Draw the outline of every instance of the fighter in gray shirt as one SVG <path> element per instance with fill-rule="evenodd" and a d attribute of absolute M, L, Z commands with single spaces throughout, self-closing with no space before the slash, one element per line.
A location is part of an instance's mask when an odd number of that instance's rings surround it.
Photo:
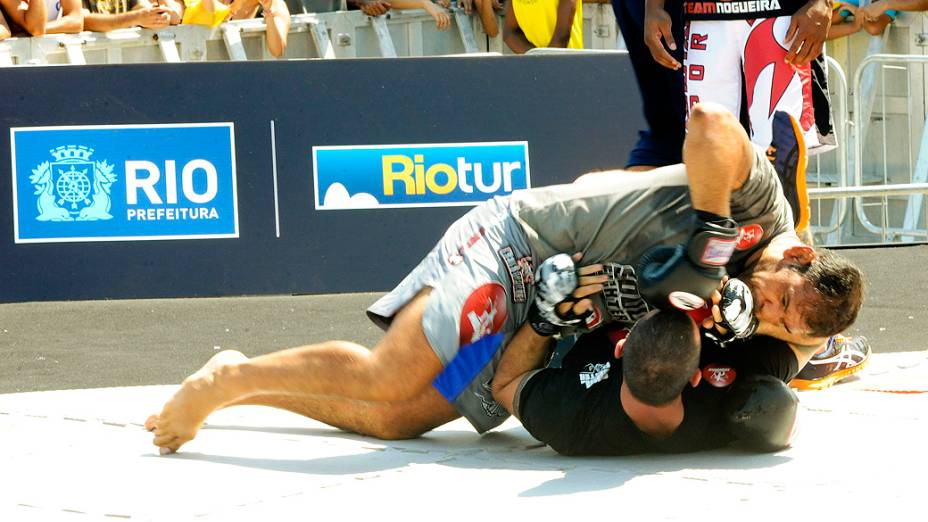
<path fill-rule="evenodd" d="M 411 438 L 463 415 L 481 432 L 500 424 L 508 414 L 493 399 L 490 386 L 495 366 L 513 333 L 527 320 L 535 297 L 534 268 L 553 254 L 583 252 L 583 264 L 615 263 L 611 278 L 620 279 L 623 296 L 592 296 L 608 304 L 588 326 L 609 318 L 633 321 L 649 307 L 638 294 L 649 296 L 651 306 L 665 306 L 676 290 L 707 294 L 706 285 L 717 286 L 724 272 L 711 270 L 716 262 L 749 282 L 754 295 L 758 332 L 789 342 L 801 366 L 827 338 L 854 320 L 860 302 L 861 274 L 837 256 L 819 252 L 799 242 L 776 175 L 766 158 L 753 148 L 737 120 L 721 107 L 695 106 L 684 151 L 684 165 L 631 174 L 613 172 L 588 174 L 573 184 L 528 190 L 482 204 L 453 224 L 425 259 L 392 291 L 369 308 L 368 315 L 388 331 L 372 350 L 339 340 L 248 358 L 238 353 L 220 357 L 189 378 L 158 415 L 151 416 L 145 426 L 155 433 L 155 444 L 169 453 L 193 438 L 208 414 L 229 404 L 255 404 L 284 408 L 341 428 L 382 438 Z M 685 257 L 658 256 L 645 281 L 637 272 L 643 255 L 663 246 L 669 253 L 686 250 Z M 580 270 L 578 284 L 586 291 L 598 292 L 609 277 Z M 725 226 L 697 220 L 696 216 L 718 216 Z M 573 306 L 575 313 L 584 312 L 585 298 Z"/>

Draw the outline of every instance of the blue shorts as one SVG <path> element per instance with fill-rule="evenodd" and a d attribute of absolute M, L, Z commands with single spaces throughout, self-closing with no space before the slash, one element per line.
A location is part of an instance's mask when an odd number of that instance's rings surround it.
<path fill-rule="evenodd" d="M 643 29 L 645 9 L 645 0 L 612 0 L 613 9 L 628 50 L 640 91 L 644 113 L 649 129 L 639 131 L 639 140 L 628 158 L 627 166 L 664 166 L 682 162 L 682 150 L 685 133 L 685 123 L 686 111 L 682 69 L 674 71 L 657 63 L 644 43 Z M 683 10 L 681 0 L 668 0 L 665 7 L 672 20 L 672 34 L 678 49 L 670 53 L 682 64 L 684 43 L 682 14 Z"/>

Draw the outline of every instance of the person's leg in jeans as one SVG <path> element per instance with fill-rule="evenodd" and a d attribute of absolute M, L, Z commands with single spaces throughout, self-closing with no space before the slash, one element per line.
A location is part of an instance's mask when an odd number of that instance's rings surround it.
<path fill-rule="evenodd" d="M 669 69 L 654 61 L 644 41 L 643 29 L 645 12 L 645 0 L 613 0 L 612 5 L 633 66 L 642 100 L 644 114 L 649 128 L 639 131 L 639 139 L 627 162 L 627 170 L 643 170 L 682 162 L 682 149 L 685 132 L 685 106 L 682 71 Z M 671 15 L 673 37 L 678 43 L 677 50 L 670 52 L 682 63 L 683 24 L 682 19 L 682 6 L 680 0 L 668 0 L 666 10 Z"/>

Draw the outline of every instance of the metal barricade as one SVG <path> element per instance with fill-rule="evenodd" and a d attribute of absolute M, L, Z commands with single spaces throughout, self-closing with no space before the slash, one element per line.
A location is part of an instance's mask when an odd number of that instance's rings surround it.
<path fill-rule="evenodd" d="M 913 102 L 912 75 L 907 66 L 913 64 L 928 64 L 928 55 L 881 54 L 866 56 L 855 70 L 853 88 L 855 93 L 863 93 L 868 71 L 871 66 L 880 65 L 880 97 L 874 102 L 873 107 L 879 106 L 879 116 L 875 108 L 872 114 L 864 108 L 867 96 L 859 95 L 853 98 L 853 119 L 854 137 L 852 141 L 853 159 L 853 186 L 857 189 L 854 201 L 854 213 L 856 220 L 867 233 L 877 236 L 882 243 L 928 239 L 928 228 L 925 224 L 923 211 L 925 188 L 928 177 L 928 134 L 924 131 L 928 121 L 920 117 L 919 122 L 923 121 L 917 162 L 913 166 L 912 147 L 907 145 L 907 159 L 904 170 L 909 173 L 907 183 L 896 183 L 901 172 L 890 165 L 890 158 L 895 154 L 891 147 L 902 145 L 887 134 L 888 108 L 891 103 L 887 94 L 886 70 L 904 71 L 906 79 L 905 96 L 898 97 L 906 100 L 905 111 L 908 129 L 918 129 L 913 123 Z M 864 150 L 872 132 L 870 128 L 874 120 L 883 122 L 880 131 L 880 152 L 882 161 L 876 165 L 883 171 L 865 175 L 864 166 L 874 167 L 874 161 L 864 161 Z M 879 224 L 874 222 L 867 208 L 876 208 L 879 215 Z M 878 202 L 865 201 L 865 198 L 879 197 Z M 903 68 L 889 64 L 907 64 Z"/>

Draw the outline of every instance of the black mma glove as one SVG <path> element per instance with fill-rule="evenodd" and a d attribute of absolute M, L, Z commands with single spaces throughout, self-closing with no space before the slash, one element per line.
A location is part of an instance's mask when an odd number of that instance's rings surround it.
<path fill-rule="evenodd" d="M 758 321 L 753 312 L 753 298 L 749 287 L 741 280 L 733 278 L 726 283 L 721 292 L 721 299 L 719 304 L 722 320 L 718 325 L 728 330 L 724 335 L 714 328 L 705 333 L 723 346 L 735 339 L 743 339 L 753 336 L 758 326 Z"/>
<path fill-rule="evenodd" d="M 694 229 L 687 243 L 673 247 L 661 246 L 650 249 L 642 258 L 639 264 L 639 288 L 642 296 L 650 304 L 659 308 L 673 307 L 686 311 L 705 306 L 706 300 L 718 286 L 726 274 L 725 267 L 734 251 L 739 235 L 737 223 L 732 219 L 697 210 Z"/>

